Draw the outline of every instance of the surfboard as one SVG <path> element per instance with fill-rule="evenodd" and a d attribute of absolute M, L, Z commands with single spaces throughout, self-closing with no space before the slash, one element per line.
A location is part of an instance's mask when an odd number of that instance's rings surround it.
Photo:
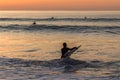
<path fill-rule="evenodd" d="M 72 53 L 73 53 L 78 50 L 81 46 L 81 45 L 73 49 L 68 52 L 65 53 L 64 56 L 70 57 Z"/>

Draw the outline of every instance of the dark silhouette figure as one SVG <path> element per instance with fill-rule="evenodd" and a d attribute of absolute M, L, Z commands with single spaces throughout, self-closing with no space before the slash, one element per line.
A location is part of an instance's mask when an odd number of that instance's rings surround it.
<path fill-rule="evenodd" d="M 33 25 L 36 25 L 36 22 L 34 20 Z"/>
<path fill-rule="evenodd" d="M 84 19 L 86 20 L 87 18 L 85 15 Z"/>
<path fill-rule="evenodd" d="M 51 17 L 52 21 L 54 18 L 55 17 Z"/>
<path fill-rule="evenodd" d="M 62 55 L 61 54 L 61 59 L 64 58 L 69 58 L 69 55 L 64 55 L 69 51 L 75 49 L 77 47 L 69 48 L 67 47 L 67 43 L 63 43 L 63 48 L 61 49 Z"/>

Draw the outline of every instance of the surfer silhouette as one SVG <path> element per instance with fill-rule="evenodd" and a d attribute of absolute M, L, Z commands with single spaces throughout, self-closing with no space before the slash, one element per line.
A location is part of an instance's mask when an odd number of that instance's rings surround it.
<path fill-rule="evenodd" d="M 65 58 L 69 58 L 71 54 L 77 50 L 81 45 L 78 47 L 69 48 L 67 47 L 67 43 L 64 42 L 63 44 L 63 48 L 61 50 L 62 56 L 61 54 L 61 59 Z"/>
<path fill-rule="evenodd" d="M 36 25 L 36 22 L 34 20 L 33 25 Z"/>

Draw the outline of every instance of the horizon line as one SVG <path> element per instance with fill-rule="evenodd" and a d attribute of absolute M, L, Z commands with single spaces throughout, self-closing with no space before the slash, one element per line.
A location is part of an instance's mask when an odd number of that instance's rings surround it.
<path fill-rule="evenodd" d="M 108 10 L 110 9 L 106 10 L 51 10 L 53 9 L 49 10 L 39 10 L 35 9 L 37 10 L 33 9 L 3 9 L 5 10 L 1 9 L 0 10 L 1 11 L 120 11 L 120 10 Z"/>

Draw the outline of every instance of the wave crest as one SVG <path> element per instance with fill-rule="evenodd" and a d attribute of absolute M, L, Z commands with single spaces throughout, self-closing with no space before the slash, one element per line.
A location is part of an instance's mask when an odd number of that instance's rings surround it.
<path fill-rule="evenodd" d="M 52 18 L 0 18 L 0 21 L 95 21 L 93 22 L 100 21 L 120 21 L 120 18 L 56 18 L 50 17 Z"/>

